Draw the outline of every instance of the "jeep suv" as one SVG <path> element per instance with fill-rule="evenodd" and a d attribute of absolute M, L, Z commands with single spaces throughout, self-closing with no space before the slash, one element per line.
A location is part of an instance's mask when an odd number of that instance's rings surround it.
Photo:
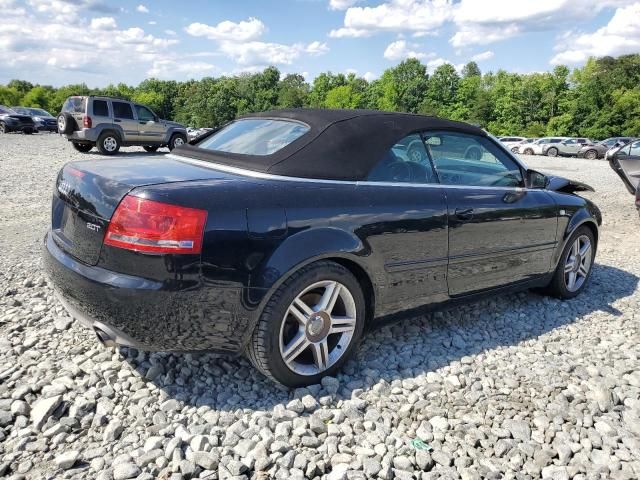
<path fill-rule="evenodd" d="M 187 142 L 186 128 L 178 123 L 160 119 L 149 107 L 123 99 L 103 96 L 72 96 L 66 100 L 57 119 L 59 133 L 64 134 L 77 151 L 88 153 L 95 145 L 102 154 L 111 155 L 117 153 L 121 146 L 142 146 L 147 152 L 155 152 L 158 148 L 166 146 L 171 150 Z"/>

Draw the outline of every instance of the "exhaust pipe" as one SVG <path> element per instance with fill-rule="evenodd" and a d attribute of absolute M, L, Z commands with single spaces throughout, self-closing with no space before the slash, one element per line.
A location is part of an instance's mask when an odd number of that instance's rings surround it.
<path fill-rule="evenodd" d="M 114 339 L 108 334 L 104 331 L 97 327 L 93 327 L 98 339 L 102 345 L 109 348 L 117 346 L 116 345 L 116 343 Z"/>

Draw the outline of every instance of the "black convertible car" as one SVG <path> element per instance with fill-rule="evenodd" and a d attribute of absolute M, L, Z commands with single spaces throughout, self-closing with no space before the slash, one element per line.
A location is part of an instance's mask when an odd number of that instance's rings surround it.
<path fill-rule="evenodd" d="M 147 350 L 243 352 L 262 373 L 290 387 L 315 383 L 324 375 L 333 374 L 353 352 L 367 327 L 410 310 L 429 308 L 509 290 L 542 287 L 559 298 L 571 298 L 585 288 L 594 260 L 601 216 L 597 206 L 574 193 L 591 187 L 529 170 L 495 139 L 477 127 L 432 117 L 374 111 L 302 110 L 268 111 L 239 119 L 163 157 L 133 157 L 107 161 L 93 160 L 67 163 L 58 175 L 52 206 L 52 226 L 45 238 L 44 262 L 61 300 L 73 316 L 94 330 L 106 345 L 121 344 Z"/>

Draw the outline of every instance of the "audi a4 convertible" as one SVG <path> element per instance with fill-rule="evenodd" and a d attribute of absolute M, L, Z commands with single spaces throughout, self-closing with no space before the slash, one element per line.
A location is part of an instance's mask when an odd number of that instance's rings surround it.
<path fill-rule="evenodd" d="M 259 113 L 238 119 L 163 156 L 70 162 L 59 171 L 53 196 L 51 227 L 44 240 L 44 263 L 60 300 L 74 318 L 95 331 L 100 342 L 110 346 L 117 344 L 153 351 L 212 351 L 245 354 L 257 369 L 271 379 L 291 387 L 317 383 L 322 376 L 334 374 L 353 353 L 366 330 L 381 321 L 486 295 L 536 287 L 565 300 L 584 290 L 594 264 L 601 214 L 596 205 L 575 193 L 591 189 L 587 185 L 529 170 L 496 139 L 477 127 L 433 117 L 375 111 L 294 109 Z"/>

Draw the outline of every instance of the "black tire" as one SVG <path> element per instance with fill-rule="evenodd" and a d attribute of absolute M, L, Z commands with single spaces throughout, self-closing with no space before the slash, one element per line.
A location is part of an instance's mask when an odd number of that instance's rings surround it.
<path fill-rule="evenodd" d="M 512 149 L 511 147 L 511 152 L 517 154 L 518 152 L 518 147 L 513 147 Z"/>
<path fill-rule="evenodd" d="M 177 133 L 173 134 L 169 142 L 168 147 L 170 151 L 171 151 L 178 146 L 182 145 L 187 143 L 187 139 L 186 135 L 180 133 Z"/>
<path fill-rule="evenodd" d="M 119 151 L 121 144 L 119 136 L 115 132 L 107 131 L 100 134 L 96 143 L 97 147 L 101 154 L 108 155 L 114 155 Z"/>
<path fill-rule="evenodd" d="M 530 148 L 528 148 L 524 150 L 523 154 L 528 155 L 533 155 L 533 150 Z"/>
<path fill-rule="evenodd" d="M 63 112 L 58 115 L 57 120 L 58 129 L 59 133 L 64 134 L 70 134 L 79 129 L 76 121 L 71 114 L 67 112 Z"/>
<path fill-rule="evenodd" d="M 548 149 L 546 155 L 552 157 L 557 157 L 559 152 L 558 153 L 558 149 L 554 147 L 552 147 Z"/>
<path fill-rule="evenodd" d="M 22 133 L 26 135 L 30 135 L 34 133 L 35 131 L 33 129 L 27 128 L 28 129 L 23 129 L 23 131 Z"/>
<path fill-rule="evenodd" d="M 0 134 L 4 134 L 9 132 L 8 128 L 7 128 L 5 123 L 4 122 L 0 122 Z"/>
<path fill-rule="evenodd" d="M 148 152 L 155 152 L 157 151 L 159 147 L 157 146 L 143 146 L 143 149 Z"/>
<path fill-rule="evenodd" d="M 93 147 L 93 145 L 91 144 L 72 142 L 73 148 L 79 152 L 86 153 L 90 151 Z"/>
<path fill-rule="evenodd" d="M 320 261 L 303 268 L 287 279 L 276 291 L 269 300 L 264 309 L 252 334 L 246 353 L 252 364 L 267 377 L 288 387 L 298 387 L 318 383 L 322 377 L 335 374 L 349 358 L 358 346 L 364 328 L 366 311 L 363 293 L 358 281 L 348 269 L 332 261 Z M 354 300 L 356 315 L 356 323 L 351 340 L 341 357 L 332 365 L 320 373 L 308 375 L 303 375 L 295 372 L 287 366 L 280 352 L 280 341 L 281 327 L 286 320 L 285 316 L 294 299 L 308 287 L 322 281 L 336 281 L 346 287 Z"/>
<path fill-rule="evenodd" d="M 591 150 L 586 151 L 584 155 L 585 158 L 590 160 L 594 160 L 598 158 L 598 154 L 596 150 L 591 149 Z"/>
<path fill-rule="evenodd" d="M 591 229 L 585 226 L 580 227 L 572 234 L 563 251 L 552 279 L 544 292 L 550 295 L 562 299 L 568 299 L 573 298 L 582 292 L 587 285 L 592 273 L 595 257 L 597 244 Z M 572 247 L 578 238 L 583 236 L 588 238 L 591 246 L 590 251 L 591 258 L 587 275 L 581 285 L 575 290 L 570 290 L 567 286 L 565 267 L 567 264 L 567 260 L 571 253 Z"/>

